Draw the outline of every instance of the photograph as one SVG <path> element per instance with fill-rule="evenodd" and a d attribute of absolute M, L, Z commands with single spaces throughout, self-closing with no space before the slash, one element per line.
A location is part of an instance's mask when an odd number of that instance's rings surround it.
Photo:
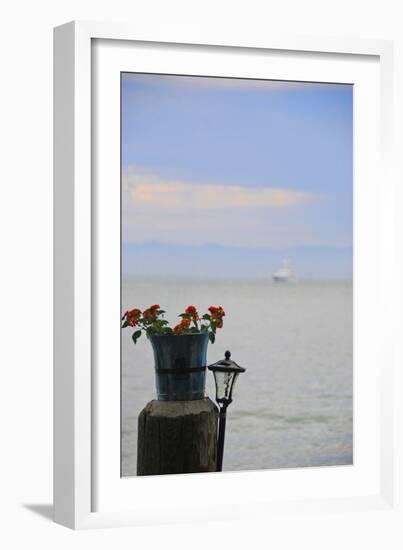
<path fill-rule="evenodd" d="M 353 84 L 121 72 L 121 477 L 135 476 L 353 465 Z"/>

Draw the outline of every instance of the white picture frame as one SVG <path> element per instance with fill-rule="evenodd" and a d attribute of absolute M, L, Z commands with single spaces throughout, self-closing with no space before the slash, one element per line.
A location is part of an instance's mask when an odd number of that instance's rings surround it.
<path fill-rule="evenodd" d="M 389 313 L 393 298 L 394 280 L 392 271 L 381 267 L 393 265 L 395 239 L 392 222 L 394 181 L 393 177 L 392 108 L 393 44 L 385 41 L 277 35 L 254 40 L 240 37 L 224 41 L 207 35 L 201 40 L 186 36 L 150 36 L 130 26 L 105 23 L 72 22 L 55 29 L 54 49 L 55 101 L 55 316 L 54 423 L 54 499 L 55 521 L 72 528 L 84 528 L 169 522 L 235 518 L 243 516 L 258 517 L 273 513 L 292 513 L 310 507 L 313 513 L 338 510 L 380 510 L 393 506 L 393 346 L 394 322 Z M 108 119 L 102 121 L 97 110 L 116 97 L 109 75 L 117 71 L 137 69 L 144 72 L 168 72 L 179 66 L 183 74 L 203 74 L 206 51 L 209 58 L 209 74 L 222 74 L 226 63 L 231 77 L 231 55 L 240 65 L 242 57 L 257 62 L 250 64 L 250 76 L 258 76 L 261 59 L 270 55 L 278 79 L 285 78 L 285 59 L 291 58 L 292 75 L 297 79 L 354 83 L 358 91 L 355 106 L 355 182 L 359 182 L 354 216 L 358 219 L 354 232 L 355 290 L 354 305 L 360 322 L 355 327 L 359 355 L 355 354 L 355 417 L 354 466 L 283 471 L 242 472 L 221 474 L 120 479 L 116 469 L 119 444 L 117 426 L 120 413 L 116 373 L 111 368 L 107 373 L 98 358 L 106 355 L 115 361 L 118 331 L 94 318 L 106 319 L 117 303 L 102 301 L 103 289 L 116 283 L 117 271 L 107 266 L 104 258 L 116 257 L 118 213 L 111 214 L 108 227 L 104 225 L 105 209 L 117 204 L 117 195 L 97 191 L 97 181 L 105 174 L 115 179 L 118 156 L 116 105 Z M 373 322 L 367 316 L 363 305 L 376 287 Z M 114 335 L 100 354 L 99 333 L 110 330 Z M 100 255 L 97 244 L 104 230 L 113 237 Z M 94 156 L 94 147 L 111 150 L 102 166 Z M 155 494 L 170 493 L 170 508 L 162 497 L 156 506 Z M 110 410 L 98 405 L 105 401 L 105 392 L 111 392 Z M 97 85 L 106 90 L 103 98 L 94 100 Z M 103 41 L 113 45 L 114 52 L 102 50 Z M 210 497 L 216 493 L 226 495 L 218 503 Z M 307 59 L 307 66 L 296 71 L 302 59 Z M 265 483 L 271 490 L 262 493 Z M 63 316 L 63 324 L 56 322 Z"/>

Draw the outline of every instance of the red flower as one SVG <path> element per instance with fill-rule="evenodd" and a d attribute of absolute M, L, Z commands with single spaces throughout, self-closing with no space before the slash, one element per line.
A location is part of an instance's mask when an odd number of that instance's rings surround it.
<path fill-rule="evenodd" d="M 210 313 L 213 320 L 222 320 L 222 317 L 225 316 L 225 312 L 223 308 L 220 306 L 210 306 L 208 309 Z"/>
<path fill-rule="evenodd" d="M 185 313 L 189 315 L 193 321 L 195 321 L 199 320 L 199 315 L 195 306 L 191 305 L 186 308 Z"/>
<path fill-rule="evenodd" d="M 183 331 L 189 328 L 191 323 L 190 319 L 189 319 L 186 318 L 182 319 L 180 323 L 175 326 L 173 330 L 175 334 L 179 335 L 183 333 Z"/>
<path fill-rule="evenodd" d="M 126 319 L 127 324 L 130 326 L 135 326 L 138 324 L 141 314 L 141 310 L 140 310 L 136 308 L 135 309 L 128 311 L 125 313 Z"/>
<path fill-rule="evenodd" d="M 151 306 L 151 307 L 145 310 L 144 309 L 143 316 L 146 323 L 151 323 L 155 321 L 157 319 L 158 315 L 158 309 L 157 309 L 153 306 Z"/>
<path fill-rule="evenodd" d="M 191 322 L 190 319 L 189 319 L 186 318 L 182 319 L 181 323 L 180 323 L 182 327 L 182 328 L 186 329 L 190 327 Z"/>
<path fill-rule="evenodd" d="M 160 306 L 159 304 L 155 304 L 144 310 L 143 314 L 144 318 L 147 323 L 151 323 L 155 321 L 157 318 L 159 314 L 158 313 L 159 308 L 160 310 Z"/>
<path fill-rule="evenodd" d="M 213 344 L 216 328 L 223 328 L 223 318 L 226 314 L 222 306 L 210 306 L 208 309 L 209 314 L 200 317 L 196 306 L 192 305 L 188 305 L 183 313 L 178 316 L 182 319 L 172 330 L 169 326 L 169 323 L 163 318 L 165 312 L 160 309 L 160 304 L 153 304 L 143 311 L 137 308 L 125 311 L 123 315 L 121 327 L 138 327 L 132 336 L 135 344 L 141 331 L 148 333 L 184 335 L 195 333 L 199 334 L 205 332 L 207 332 Z"/>

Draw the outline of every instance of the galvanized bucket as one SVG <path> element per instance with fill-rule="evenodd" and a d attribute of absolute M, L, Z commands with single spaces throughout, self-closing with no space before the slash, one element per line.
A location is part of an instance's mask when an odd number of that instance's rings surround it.
<path fill-rule="evenodd" d="M 176 335 L 170 334 L 166 335 L 150 334 L 149 339 L 153 348 L 155 364 L 157 398 L 161 401 L 196 400 L 204 398 L 206 372 L 208 337 L 207 332 L 187 335 Z"/>

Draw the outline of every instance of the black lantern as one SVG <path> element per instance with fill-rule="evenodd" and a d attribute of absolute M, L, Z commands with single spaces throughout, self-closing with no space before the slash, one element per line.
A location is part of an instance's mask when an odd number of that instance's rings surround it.
<path fill-rule="evenodd" d="M 232 401 L 233 389 L 239 374 L 246 370 L 230 359 L 231 355 L 230 351 L 225 351 L 225 359 L 208 366 L 208 369 L 212 371 L 214 375 L 216 390 L 216 400 L 219 406 L 219 427 L 217 449 L 217 471 L 222 471 L 225 432 L 226 418 L 226 409 Z"/>

